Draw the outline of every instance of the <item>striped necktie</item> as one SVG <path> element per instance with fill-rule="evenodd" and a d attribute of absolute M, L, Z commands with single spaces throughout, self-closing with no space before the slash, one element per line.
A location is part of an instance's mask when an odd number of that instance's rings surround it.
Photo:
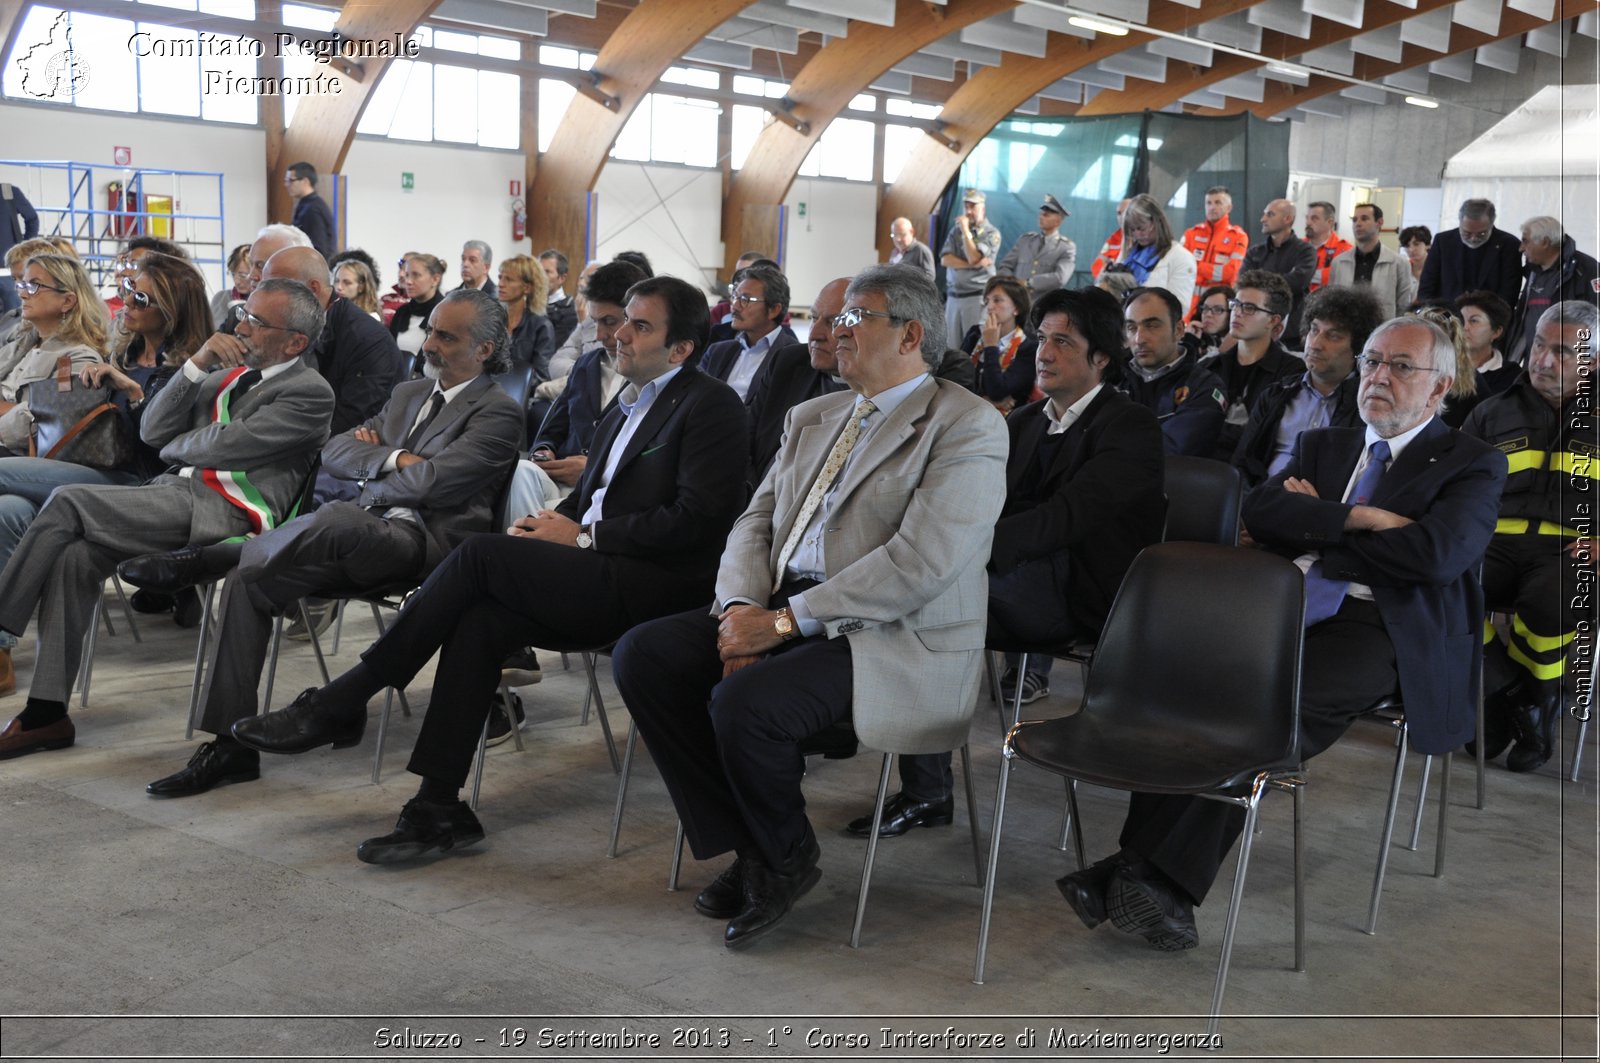
<path fill-rule="evenodd" d="M 843 467 L 860 436 L 862 422 L 878 409 L 869 399 L 855 404 L 851 415 L 808 493 L 780 553 L 777 565 L 774 591 L 783 581 L 786 567 L 798 546 L 819 504 Z"/>

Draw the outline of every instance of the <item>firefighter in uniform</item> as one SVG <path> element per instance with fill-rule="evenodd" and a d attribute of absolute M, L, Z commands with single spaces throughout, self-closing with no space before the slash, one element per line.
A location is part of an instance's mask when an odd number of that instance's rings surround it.
<path fill-rule="evenodd" d="M 1563 705 L 1562 690 L 1570 659 L 1593 652 L 1595 480 L 1600 471 L 1594 412 L 1593 345 L 1600 312 L 1588 302 L 1568 301 L 1553 305 L 1540 317 L 1525 371 L 1507 391 L 1475 407 L 1462 430 L 1501 449 L 1510 465 L 1494 537 L 1486 553 L 1482 580 L 1489 607 L 1513 610 L 1508 640 L 1502 644 L 1491 627 L 1485 625 L 1485 757 L 1495 757 L 1515 736 L 1516 744 L 1507 757 L 1507 768 L 1520 773 L 1536 769 L 1552 755 Z"/>
<path fill-rule="evenodd" d="M 1017 277 L 1027 286 L 1031 297 L 1036 298 L 1048 291 L 1067 286 L 1075 269 L 1076 251 L 1074 242 L 1060 231 L 1062 220 L 1071 214 L 1055 196 L 1046 194 L 1039 210 L 1040 230 L 1023 233 L 997 265 L 997 274 Z"/>

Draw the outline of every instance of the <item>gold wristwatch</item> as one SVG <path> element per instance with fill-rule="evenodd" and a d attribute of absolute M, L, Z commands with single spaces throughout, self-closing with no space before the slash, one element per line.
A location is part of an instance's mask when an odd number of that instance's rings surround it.
<path fill-rule="evenodd" d="M 774 620 L 774 633 L 786 642 L 799 636 L 799 631 L 790 609 L 786 606 L 777 610 Z"/>

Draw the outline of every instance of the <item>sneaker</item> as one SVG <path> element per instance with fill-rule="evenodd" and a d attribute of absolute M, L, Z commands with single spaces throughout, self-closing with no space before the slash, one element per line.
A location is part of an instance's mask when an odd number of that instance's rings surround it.
<path fill-rule="evenodd" d="M 510 739 L 512 730 L 505 708 L 502 696 L 497 692 L 493 697 L 488 724 L 486 747 L 494 747 Z M 525 722 L 525 713 L 520 695 L 511 692 L 512 707 L 517 729 L 521 730 Z"/>
<path fill-rule="evenodd" d="M 310 617 L 313 630 L 319 639 L 331 627 L 335 614 L 335 601 L 308 599 L 305 603 L 305 608 Z M 299 610 L 296 609 L 289 614 L 289 621 L 284 630 L 284 637 L 292 640 L 307 642 L 311 641 L 311 634 L 306 627 Z"/>
<path fill-rule="evenodd" d="M 1021 704 L 1025 705 L 1049 696 L 1048 677 L 1029 672 L 1023 675 L 1022 683 Z M 1007 705 L 1013 704 L 1016 696 L 1016 669 L 1008 669 L 1001 681 L 1002 698 Z"/>
<path fill-rule="evenodd" d="M 532 647 L 525 647 L 506 657 L 502 667 L 502 682 L 511 687 L 521 687 L 539 683 L 542 679 L 542 671 L 537 657 Z"/>

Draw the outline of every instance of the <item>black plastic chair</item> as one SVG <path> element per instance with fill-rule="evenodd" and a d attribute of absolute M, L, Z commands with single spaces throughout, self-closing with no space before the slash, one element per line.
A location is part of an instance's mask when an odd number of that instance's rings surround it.
<path fill-rule="evenodd" d="M 1081 711 L 1070 717 L 1012 727 L 1003 748 L 1007 764 L 1000 772 L 974 977 L 982 985 L 1010 762 L 1015 757 L 1072 780 L 1129 791 L 1192 795 L 1244 807 L 1246 818 L 1222 944 L 1208 1031 L 1216 1033 L 1260 801 L 1268 788 L 1290 789 L 1295 797 L 1295 970 L 1304 970 L 1301 817 L 1303 779 L 1299 748 L 1299 690 L 1305 583 L 1296 565 L 1266 552 L 1208 544 L 1172 543 L 1149 547 L 1135 560 L 1116 597 L 1087 683 Z M 1081 845 L 1082 830 L 1071 786 L 1068 798 Z M 1163 647 L 1158 657 L 1148 653 L 1151 645 Z"/>

